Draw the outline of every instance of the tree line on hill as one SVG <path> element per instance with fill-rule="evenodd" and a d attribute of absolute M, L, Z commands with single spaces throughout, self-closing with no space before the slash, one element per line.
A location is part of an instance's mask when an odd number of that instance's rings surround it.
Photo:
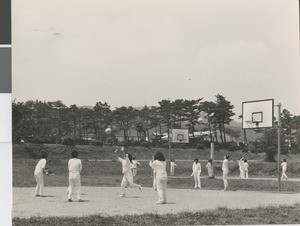
<path fill-rule="evenodd" d="M 87 140 L 91 138 L 97 141 L 101 144 L 109 143 L 115 143 L 117 135 L 122 137 L 126 143 L 131 141 L 130 131 L 135 131 L 137 140 L 144 141 L 149 140 L 161 141 L 162 133 L 167 133 L 169 141 L 171 128 L 187 128 L 192 136 L 191 141 L 196 141 L 195 132 L 199 131 L 199 125 L 201 125 L 201 130 L 209 131 L 208 140 L 216 143 L 223 144 L 227 144 L 226 134 L 236 138 L 240 136 L 240 132 L 226 127 L 233 120 L 232 117 L 236 114 L 233 112 L 234 106 L 223 96 L 219 94 L 215 96 L 215 101 L 205 101 L 201 98 L 191 100 L 177 99 L 173 101 L 166 99 L 159 101 L 157 106 L 145 106 L 139 110 L 130 106 L 123 106 L 112 109 L 108 103 L 97 102 L 94 107 L 79 107 L 74 104 L 68 107 L 61 101 L 35 101 L 31 100 L 24 102 L 12 102 L 12 109 L 13 141 L 18 142 L 25 140 L 26 142 L 45 143 L 60 143 L 67 138 L 75 140 Z M 284 109 L 282 113 L 282 137 L 284 145 L 289 140 L 289 145 L 295 147 L 299 151 L 300 129 L 300 116 L 293 116 L 288 110 Z M 275 147 L 277 142 L 276 127 L 269 129 L 258 130 L 257 133 L 263 133 L 263 138 L 260 143 L 269 146 Z M 105 128 L 112 128 L 112 134 L 105 134 Z M 151 136 L 150 131 L 154 132 L 155 136 Z M 244 131 L 244 136 L 246 139 L 246 131 Z"/>
<path fill-rule="evenodd" d="M 129 131 L 132 130 L 136 131 L 136 136 L 138 140 L 151 140 L 149 130 L 156 132 L 158 140 L 165 131 L 169 139 L 171 128 L 187 128 L 194 138 L 197 130 L 197 125 L 202 124 L 204 129 L 210 131 L 210 140 L 219 143 L 226 143 L 226 132 L 235 137 L 237 135 L 224 126 L 232 121 L 231 117 L 235 115 L 233 111 L 234 106 L 223 96 L 218 94 L 215 101 L 205 101 L 201 98 L 194 100 L 188 100 L 178 99 L 173 101 L 166 99 L 159 101 L 157 106 L 145 106 L 139 110 L 130 106 L 124 106 L 111 109 L 108 103 L 97 102 L 93 108 L 85 107 L 79 107 L 74 104 L 68 107 L 61 101 L 34 101 L 18 102 L 14 101 L 12 105 L 13 127 L 13 141 L 20 141 L 21 139 L 29 141 L 37 139 L 54 142 L 61 142 L 62 139 L 68 137 L 88 139 L 92 133 L 94 139 L 104 142 L 110 137 L 121 133 L 125 141 L 130 141 Z M 112 128 L 112 135 L 105 134 L 105 128 Z"/>

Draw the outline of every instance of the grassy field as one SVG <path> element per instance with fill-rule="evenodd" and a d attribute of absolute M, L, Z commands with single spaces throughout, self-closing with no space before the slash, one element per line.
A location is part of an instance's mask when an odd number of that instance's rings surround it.
<path fill-rule="evenodd" d="M 115 216 L 111 217 L 109 216 L 95 215 L 84 217 L 33 217 L 26 219 L 12 218 L 13 225 L 27 226 L 28 225 L 34 226 L 47 225 L 231 225 L 280 224 L 300 224 L 300 203 L 293 206 L 269 207 L 262 207 L 251 209 L 239 209 L 233 210 L 221 207 L 215 210 L 211 210 L 192 213 L 190 212 L 183 212 L 179 214 L 169 214 L 163 215 L 151 214 L 135 215 Z"/>
<path fill-rule="evenodd" d="M 63 148 L 55 145 L 26 145 L 28 146 L 15 145 L 13 149 L 13 187 L 31 187 L 36 185 L 33 175 L 34 168 L 39 159 L 39 156 L 42 151 L 47 151 L 49 155 L 47 162 L 47 167 L 53 169 L 56 175 L 45 177 L 45 186 L 68 186 L 68 176 L 67 163 L 72 150 L 78 150 L 83 164 L 82 179 L 83 186 L 120 186 L 121 178 L 121 166 L 118 162 L 110 161 L 114 158 L 109 154 L 114 152 L 115 147 L 76 146 L 76 147 Z M 171 151 L 173 156 L 177 161 L 177 165 L 174 177 L 169 177 L 168 184 L 168 188 L 193 188 L 193 180 L 190 176 L 192 169 L 193 158 L 197 157 L 201 160 L 202 168 L 202 187 L 205 189 L 222 189 L 222 180 L 218 179 L 206 179 L 207 173 L 205 166 L 210 154 L 210 150 L 182 149 L 175 149 Z M 277 163 L 269 163 L 261 161 L 264 156 L 248 153 L 235 152 L 229 153 L 233 159 L 238 159 L 241 155 L 250 160 L 249 177 L 269 177 L 277 178 Z M 136 181 L 144 186 L 152 186 L 152 171 L 148 164 L 148 160 L 157 150 L 161 151 L 167 156 L 168 150 L 162 149 L 130 148 L 130 152 L 139 159 L 144 159 L 141 163 Z M 277 189 L 277 181 L 260 181 L 248 179 L 249 180 L 229 180 L 231 190 L 255 190 L 272 191 Z M 299 155 L 285 156 L 288 160 L 288 173 L 289 177 L 299 177 L 300 173 L 300 156 Z M 293 192 L 300 192 L 300 183 L 288 181 L 283 183 L 283 189 Z M 231 161 L 229 165 L 230 169 L 230 176 L 238 177 L 239 171 L 236 161 Z M 222 176 L 221 166 L 222 162 L 215 162 L 214 166 L 215 176 Z M 225 150 L 216 151 L 216 159 L 221 159 L 226 152 Z M 106 161 L 96 161 L 98 160 L 108 160 Z"/>

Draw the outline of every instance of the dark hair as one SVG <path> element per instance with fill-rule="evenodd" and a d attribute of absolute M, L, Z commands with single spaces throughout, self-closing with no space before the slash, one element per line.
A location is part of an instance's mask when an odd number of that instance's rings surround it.
<path fill-rule="evenodd" d="M 74 150 L 74 152 L 73 150 L 71 154 L 72 158 L 77 158 L 78 156 L 78 152 Z"/>
<path fill-rule="evenodd" d="M 284 162 L 286 162 L 286 159 L 283 159 Z"/>
<path fill-rule="evenodd" d="M 208 162 L 212 163 L 212 159 L 209 159 Z"/>
<path fill-rule="evenodd" d="M 47 158 L 48 157 L 48 153 L 47 152 L 43 152 L 41 156 L 43 158 Z"/>
<path fill-rule="evenodd" d="M 228 155 L 226 155 L 226 159 L 229 159 L 231 157 Z"/>
<path fill-rule="evenodd" d="M 172 158 L 171 161 L 172 162 L 176 161 Z"/>
<path fill-rule="evenodd" d="M 197 157 L 196 159 L 195 157 L 194 162 L 197 162 L 198 164 L 198 160 L 199 161 Z"/>
<path fill-rule="evenodd" d="M 137 157 L 132 157 L 132 160 L 135 160 L 136 158 Z"/>
<path fill-rule="evenodd" d="M 164 156 L 161 152 L 157 152 L 155 156 L 156 156 L 156 160 L 161 161 L 165 161 L 165 157 Z"/>
<path fill-rule="evenodd" d="M 247 162 L 247 159 L 244 159 L 244 162 Z"/>
<path fill-rule="evenodd" d="M 129 153 L 127 154 L 130 161 L 132 164 L 132 159 L 133 159 L 132 155 Z"/>

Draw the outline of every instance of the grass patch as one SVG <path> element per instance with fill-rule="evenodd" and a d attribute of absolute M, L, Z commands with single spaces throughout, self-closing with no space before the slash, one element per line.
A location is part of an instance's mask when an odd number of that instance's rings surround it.
<path fill-rule="evenodd" d="M 81 180 L 83 186 L 103 186 L 116 187 L 120 186 L 122 176 L 120 163 L 113 162 L 109 161 L 105 162 L 89 161 L 83 158 L 83 168 Z M 38 159 L 13 159 L 13 187 L 34 187 L 36 184 L 33 172 Z M 56 174 L 52 176 L 44 176 L 45 187 L 60 186 L 68 187 L 68 172 L 67 167 L 68 159 L 48 158 L 47 167 L 51 168 Z M 168 178 L 168 188 L 179 188 L 186 189 L 194 187 L 194 181 L 191 176 L 190 178 L 192 161 L 190 162 L 178 162 L 175 172 L 176 176 Z M 260 180 L 260 181 L 251 179 L 245 180 L 233 180 L 229 179 L 229 190 L 269 191 L 277 190 L 277 181 L 267 180 Z M 139 168 L 138 175 L 135 181 L 145 187 L 151 187 L 152 185 L 151 169 L 148 164 L 148 162 L 141 162 L 142 164 Z M 223 181 L 220 179 L 211 179 L 201 178 L 202 189 L 219 190 L 223 189 Z M 300 182 L 284 181 L 282 184 L 282 189 L 291 192 L 300 192 Z M 236 163 L 231 163 L 230 168 L 230 176 L 234 176 L 238 177 L 239 171 Z M 216 176 L 222 176 L 221 163 L 215 163 L 215 170 Z M 263 163 L 267 165 L 263 169 L 262 163 L 257 163 L 261 173 L 272 166 L 266 167 L 273 163 Z M 202 165 L 203 174 L 205 178 L 206 172 L 205 166 Z M 256 167 L 255 163 L 249 165 L 253 168 Z M 253 176 L 251 173 L 250 178 Z M 274 164 L 276 170 L 276 164 Z"/>
<path fill-rule="evenodd" d="M 230 209 L 221 207 L 217 209 L 191 213 L 192 212 L 184 212 L 177 214 L 163 214 L 165 215 L 152 214 L 113 216 L 94 215 L 83 217 L 32 217 L 27 219 L 13 218 L 12 221 L 13 225 L 27 226 L 42 225 L 230 225 L 269 224 L 300 224 L 300 203 L 292 206 L 268 207 L 262 207 L 250 209 Z"/>

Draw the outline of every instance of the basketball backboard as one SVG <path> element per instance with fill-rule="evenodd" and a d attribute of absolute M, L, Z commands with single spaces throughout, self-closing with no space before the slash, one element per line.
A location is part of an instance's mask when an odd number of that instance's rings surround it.
<path fill-rule="evenodd" d="M 189 141 L 189 137 L 188 130 L 186 129 L 172 129 L 172 142 L 175 143 L 188 143 Z"/>
<path fill-rule="evenodd" d="M 273 127 L 274 104 L 274 99 L 267 99 L 265 100 L 260 100 L 244 102 L 242 104 L 242 114 L 243 118 L 242 123 L 242 129 L 246 129 L 268 128 Z"/>

